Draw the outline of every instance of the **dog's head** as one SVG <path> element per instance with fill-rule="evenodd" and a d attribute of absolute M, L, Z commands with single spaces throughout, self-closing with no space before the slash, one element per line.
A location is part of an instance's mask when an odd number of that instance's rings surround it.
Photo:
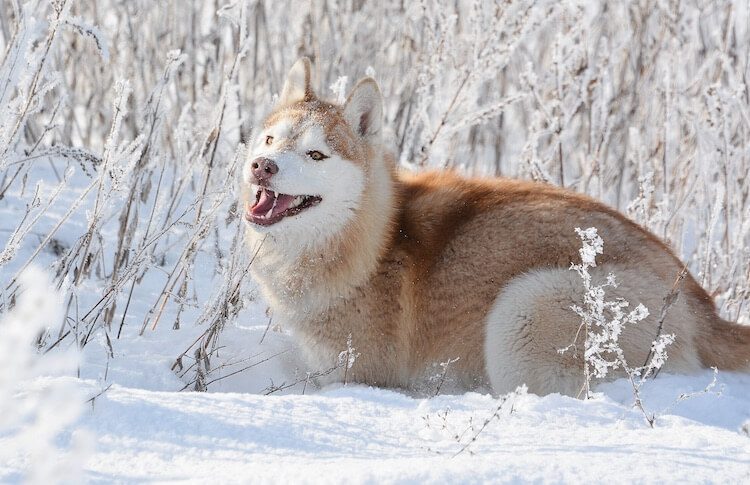
<path fill-rule="evenodd" d="M 384 169 L 373 165 L 384 163 L 382 154 L 376 152 L 381 149 L 380 138 L 382 111 L 382 98 L 376 82 L 368 77 L 358 83 L 342 106 L 320 100 L 311 89 L 311 62 L 304 58 L 296 62 L 290 71 L 275 109 L 267 118 L 249 148 L 249 154 L 242 171 L 246 220 L 252 233 L 273 235 L 274 240 L 287 240 L 304 247 L 314 246 L 335 235 L 345 226 L 363 205 L 367 184 Z"/>

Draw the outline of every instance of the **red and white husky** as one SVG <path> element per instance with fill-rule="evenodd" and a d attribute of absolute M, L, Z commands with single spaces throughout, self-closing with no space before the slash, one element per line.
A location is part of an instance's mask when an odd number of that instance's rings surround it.
<path fill-rule="evenodd" d="M 397 174 L 392 154 L 381 145 L 382 98 L 375 80 L 366 77 L 357 84 L 342 107 L 319 99 L 312 90 L 310 61 L 303 58 L 292 67 L 279 100 L 250 149 L 242 175 L 249 241 L 259 252 L 251 269 L 272 309 L 275 320 L 292 329 L 311 366 L 321 369 L 333 367 L 350 334 L 359 357 L 348 371 L 348 380 L 380 386 L 418 389 L 440 369 L 435 364 L 458 358 L 449 369 L 455 389 L 487 388 L 502 394 L 525 382 L 531 392 L 578 394 L 583 380 L 581 355 L 557 352 L 571 343 L 581 322 L 570 306 L 582 299 L 583 287 L 577 274 L 569 270 L 571 262 L 578 262 L 580 242 L 573 228 L 595 226 L 606 243 L 594 276 L 615 272 L 619 286 L 608 291 L 608 298 L 621 297 L 649 308 L 652 316 L 623 332 L 620 343 L 630 362 L 644 362 L 657 331 L 657 315 L 683 265 L 663 242 L 617 212 L 585 196 L 546 185 L 506 179 L 465 179 L 449 173 Z M 689 372 L 708 366 L 730 369 L 747 369 L 750 356 L 750 328 L 721 320 L 709 295 L 688 274 L 676 302 L 669 308 L 663 331 L 677 335 L 669 350 L 668 371 Z"/>

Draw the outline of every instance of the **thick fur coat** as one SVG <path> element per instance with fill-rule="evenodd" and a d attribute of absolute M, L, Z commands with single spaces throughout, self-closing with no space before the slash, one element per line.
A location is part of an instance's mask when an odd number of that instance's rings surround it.
<path fill-rule="evenodd" d="M 453 360 L 448 377 L 454 389 L 490 389 L 499 395 L 525 383 L 531 392 L 578 394 L 583 380 L 581 352 L 558 353 L 573 341 L 581 322 L 570 306 L 582 302 L 583 286 L 570 264 L 579 262 L 580 240 L 573 228 L 596 227 L 605 244 L 593 277 L 602 278 L 613 271 L 620 285 L 608 291 L 607 298 L 621 297 L 649 308 L 651 316 L 624 331 L 620 343 L 629 361 L 643 363 L 657 334 L 657 315 L 684 266 L 661 240 L 615 211 L 586 196 L 547 185 L 507 179 L 465 179 L 451 173 L 398 174 L 392 156 L 380 143 L 382 98 L 374 79 L 361 80 L 342 107 L 319 99 L 311 89 L 309 60 L 303 59 L 294 64 L 278 102 L 252 146 L 242 175 L 248 240 L 258 254 L 250 269 L 272 309 L 275 320 L 294 331 L 311 369 L 331 369 L 350 337 L 358 355 L 346 379 L 378 386 L 428 390 L 430 376 L 440 373 L 439 363 Z M 747 369 L 750 356 L 750 328 L 721 320 L 710 297 L 689 274 L 681 283 L 679 296 L 666 313 L 663 332 L 676 334 L 666 366 L 670 372 L 690 372 L 709 366 L 735 370 Z M 327 378 L 343 379 L 344 369 L 339 369 Z"/>

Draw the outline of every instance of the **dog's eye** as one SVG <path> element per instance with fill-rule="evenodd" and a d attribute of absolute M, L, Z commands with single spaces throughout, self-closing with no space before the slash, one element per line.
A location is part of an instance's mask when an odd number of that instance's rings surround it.
<path fill-rule="evenodd" d="M 314 160 L 319 161 L 328 158 L 328 156 L 318 151 L 314 150 L 313 151 L 309 151 L 308 150 L 307 155 Z"/>
<path fill-rule="evenodd" d="M 273 136 L 266 136 L 265 143 L 267 145 L 271 145 L 273 141 Z"/>

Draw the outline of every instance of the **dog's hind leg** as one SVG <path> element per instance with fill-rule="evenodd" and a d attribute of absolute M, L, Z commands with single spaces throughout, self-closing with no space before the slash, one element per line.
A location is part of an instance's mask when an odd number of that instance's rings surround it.
<path fill-rule="evenodd" d="M 559 268 L 532 271 L 512 279 L 499 294 L 487 318 L 485 340 L 485 361 L 487 374 L 494 392 L 500 394 L 511 391 L 521 384 L 526 384 L 530 392 L 542 395 L 556 392 L 572 396 L 579 395 L 584 383 L 583 360 L 585 330 L 581 328 L 581 319 L 570 307 L 575 304 L 582 306 L 584 289 L 581 279 L 574 271 Z M 643 321 L 626 327 L 621 334 L 619 342 L 631 367 L 643 366 L 657 332 L 656 321 L 665 296 L 669 293 L 670 284 L 644 272 L 605 266 L 591 270 L 594 285 L 600 284 L 610 271 L 616 275 L 618 286 L 605 288 L 607 301 L 622 297 L 630 303 L 627 312 L 641 302 L 649 309 L 650 315 Z M 701 367 L 693 343 L 693 337 L 698 323 L 683 299 L 678 299 L 665 320 L 663 332 L 676 334 L 676 341 L 668 350 L 670 370 L 680 372 L 696 371 Z M 611 373 L 610 378 L 623 375 Z M 563 354 L 558 351 L 569 346 Z"/>
<path fill-rule="evenodd" d="M 567 270 L 545 270 L 528 273 L 512 279 L 500 293 L 488 316 L 486 324 L 485 353 L 486 370 L 494 392 L 500 394 L 512 391 L 521 384 L 527 384 L 529 392 L 542 395 L 556 392 L 576 396 L 583 385 L 582 360 L 573 358 L 573 354 L 562 355 L 557 351 L 573 342 L 581 319 L 570 309 L 573 302 L 573 293 L 569 290 Z"/>

